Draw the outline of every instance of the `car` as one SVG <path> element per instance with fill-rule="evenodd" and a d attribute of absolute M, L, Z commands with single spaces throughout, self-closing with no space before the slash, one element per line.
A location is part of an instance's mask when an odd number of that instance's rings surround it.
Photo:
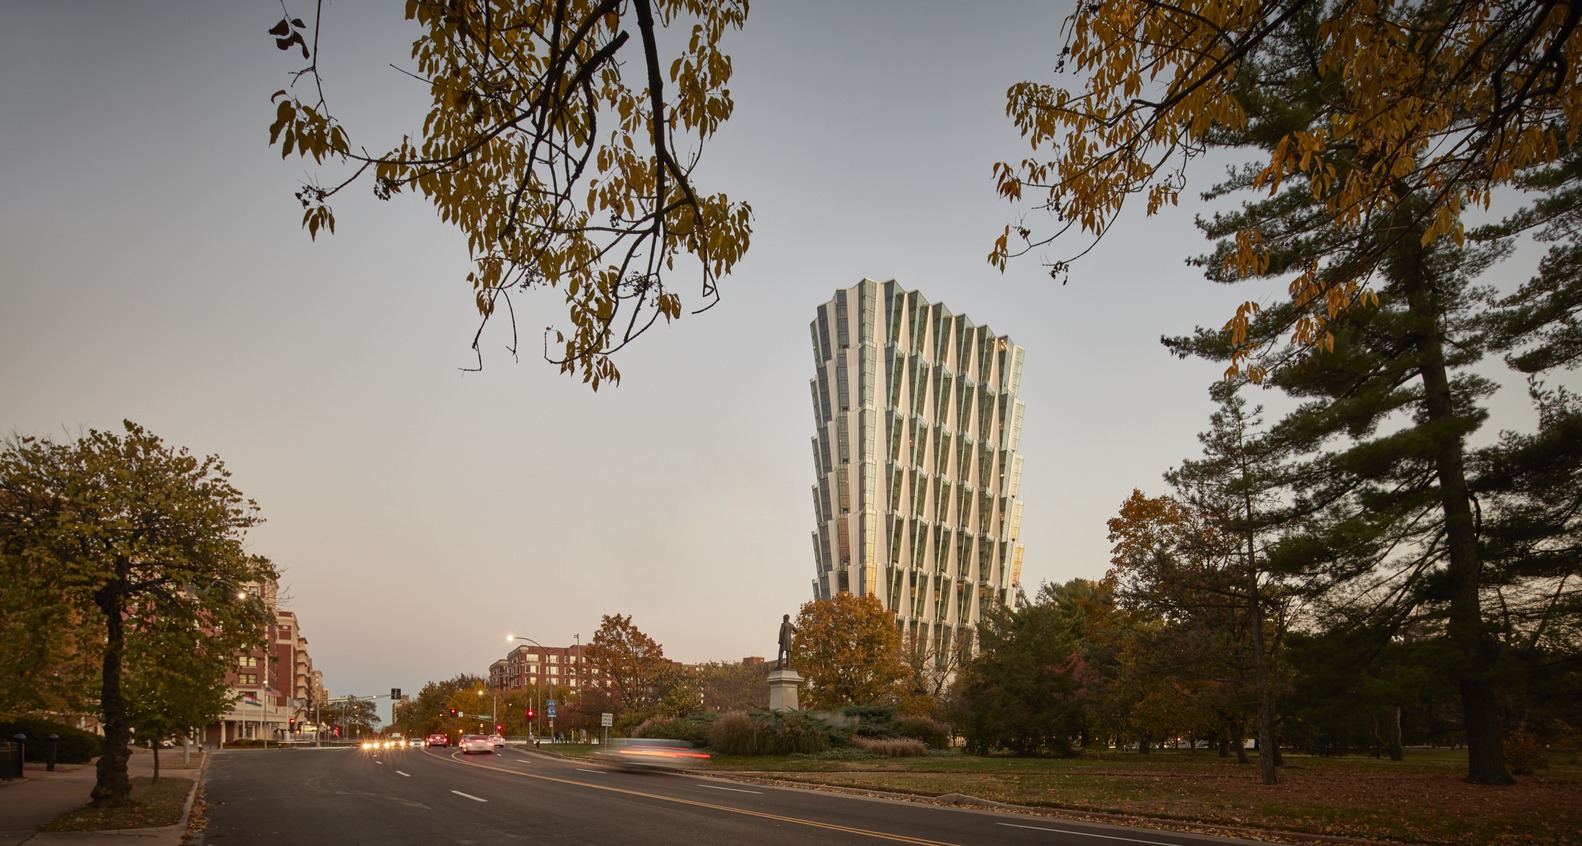
<path fill-rule="evenodd" d="M 628 738 L 624 739 L 612 739 L 597 755 L 598 759 L 618 767 L 631 770 L 677 770 L 694 768 L 710 757 L 707 753 L 696 751 L 689 742 L 683 740 L 660 738 Z"/>
<path fill-rule="evenodd" d="M 425 740 L 418 738 L 411 738 L 408 743 L 409 748 L 410 747 L 422 748 L 425 744 Z"/>
<path fill-rule="evenodd" d="M 494 754 L 495 746 L 488 736 L 482 735 L 464 735 L 458 745 L 459 750 L 466 755 L 475 752 Z"/>
<path fill-rule="evenodd" d="M 489 736 L 490 740 L 496 748 L 502 748 L 505 744 L 505 740 L 502 734 L 497 732 Z"/>
<path fill-rule="evenodd" d="M 428 736 L 426 742 L 426 746 L 431 747 L 450 747 L 450 743 L 448 734 L 442 733 L 436 733 Z"/>

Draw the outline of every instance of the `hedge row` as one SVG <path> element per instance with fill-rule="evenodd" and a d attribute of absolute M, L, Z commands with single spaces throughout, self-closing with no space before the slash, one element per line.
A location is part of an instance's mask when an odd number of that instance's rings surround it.
<path fill-rule="evenodd" d="M 61 763 L 87 763 L 103 753 L 103 740 L 100 736 L 68 725 L 31 717 L 24 717 L 0 723 L 0 740 L 12 741 L 18 733 L 26 735 L 25 760 L 32 762 L 45 762 L 48 749 L 48 735 L 58 734 L 56 745 L 56 762 Z"/>

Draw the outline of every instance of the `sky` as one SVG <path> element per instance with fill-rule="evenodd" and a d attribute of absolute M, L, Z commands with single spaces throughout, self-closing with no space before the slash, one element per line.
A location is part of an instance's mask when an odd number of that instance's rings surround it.
<path fill-rule="evenodd" d="M 622 614 L 685 663 L 774 655 L 778 619 L 813 598 L 810 322 L 816 306 L 864 278 L 896 281 L 1024 346 L 1023 587 L 1104 575 L 1109 557 L 1105 523 L 1134 488 L 1162 494 L 1161 472 L 1195 454 L 1218 366 L 1169 357 L 1158 338 L 1225 322 L 1238 302 L 1273 292 L 1212 286 L 1182 262 L 1207 248 L 1192 225 L 1193 203 L 1149 219 L 1132 209 L 1061 286 L 1032 257 L 999 272 L 984 260 L 1001 227 L 1026 213 L 996 197 L 991 165 L 1028 154 L 1004 112 L 1006 87 L 1023 80 L 1051 82 L 1069 2 L 802 1 L 754 3 L 744 31 L 727 33 L 737 111 L 705 148 L 699 183 L 753 205 L 753 243 L 711 310 L 653 330 L 619 356 L 622 384 L 592 392 L 536 355 L 536 328 L 560 315 L 526 306 L 524 356 L 512 360 L 505 331 L 485 331 L 483 371 L 470 373 L 475 326 L 464 241 L 414 195 L 377 203 L 364 189 L 336 203 L 337 233 L 310 241 L 292 194 L 307 171 L 267 145 L 271 93 L 288 85 L 301 55 L 278 52 L 266 31 L 282 16 L 279 2 L 7 2 L 0 64 L 0 432 L 67 437 L 133 419 L 174 445 L 220 456 L 267 521 L 247 541 L 282 570 L 282 593 L 332 694 L 370 695 L 488 669 L 515 632 L 551 647 L 589 641 L 604 615 Z M 428 95 L 404 74 L 414 33 L 394 2 L 329 2 L 319 45 L 329 103 L 357 144 L 383 149 L 420 126 Z M 1497 423 L 1531 426 L 1519 386 L 1496 397 Z M 1527 274 L 1514 262 L 1494 272 L 1500 285 L 1517 285 Z M 311 17 L 307 0 L 286 0 L 291 14 Z"/>

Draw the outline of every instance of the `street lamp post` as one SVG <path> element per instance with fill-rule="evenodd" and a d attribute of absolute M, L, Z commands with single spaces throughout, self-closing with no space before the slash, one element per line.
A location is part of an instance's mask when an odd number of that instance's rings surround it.
<path fill-rule="evenodd" d="M 490 695 L 493 700 L 491 724 L 498 724 L 498 696 L 479 688 L 478 692 L 480 696 L 486 695 Z"/>
<path fill-rule="evenodd" d="M 539 736 L 537 725 L 543 676 L 545 666 L 540 666 L 539 670 L 535 675 L 534 702 L 534 721 L 532 726 L 534 737 Z M 507 634 L 506 639 L 508 643 L 517 640 L 529 642 L 540 649 L 539 656 L 547 665 L 547 657 L 544 647 L 535 640 L 522 636 L 516 636 Z"/>

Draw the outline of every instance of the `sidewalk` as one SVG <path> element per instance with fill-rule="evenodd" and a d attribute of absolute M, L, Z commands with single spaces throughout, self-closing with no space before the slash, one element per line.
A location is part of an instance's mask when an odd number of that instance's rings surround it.
<path fill-rule="evenodd" d="M 152 846 L 179 846 L 186 831 L 186 817 L 191 811 L 191 795 L 181 823 L 165 827 L 104 831 L 39 833 L 37 829 L 62 814 L 88 804 L 96 778 L 93 764 L 58 764 L 54 772 L 47 771 L 44 764 L 30 763 L 25 766 L 24 778 L 0 782 L 0 846 L 64 844 L 126 844 L 130 842 Z M 181 749 L 170 749 L 160 753 L 161 775 L 191 779 L 196 784 L 202 773 L 202 759 L 195 754 L 192 761 L 199 766 L 181 769 L 171 767 L 181 761 Z M 146 750 L 134 750 L 129 760 L 128 769 L 130 777 L 152 776 L 154 764 L 153 754 Z"/>

